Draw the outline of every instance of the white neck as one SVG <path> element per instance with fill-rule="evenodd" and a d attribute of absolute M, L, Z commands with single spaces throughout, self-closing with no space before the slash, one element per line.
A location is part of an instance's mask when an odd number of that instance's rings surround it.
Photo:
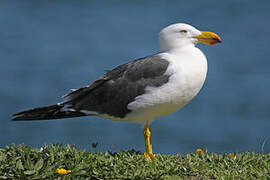
<path fill-rule="evenodd" d="M 181 51 L 187 48 L 195 47 L 195 43 L 189 40 L 183 40 L 173 39 L 175 40 L 169 39 L 171 40 L 163 39 L 161 36 L 160 39 L 160 50 L 163 51 Z"/>

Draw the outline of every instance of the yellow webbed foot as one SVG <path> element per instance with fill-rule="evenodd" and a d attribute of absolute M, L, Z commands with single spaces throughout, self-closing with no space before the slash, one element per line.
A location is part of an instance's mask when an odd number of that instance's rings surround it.
<path fill-rule="evenodd" d="M 145 152 L 144 154 L 144 158 L 151 161 L 154 161 L 155 158 L 153 153 L 149 153 Z"/>

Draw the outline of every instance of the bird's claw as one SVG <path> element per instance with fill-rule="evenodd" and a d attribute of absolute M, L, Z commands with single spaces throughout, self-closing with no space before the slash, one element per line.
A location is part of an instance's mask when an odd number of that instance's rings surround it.
<path fill-rule="evenodd" d="M 155 158 L 153 153 L 151 153 L 145 152 L 144 154 L 144 158 L 150 161 L 154 161 Z"/>

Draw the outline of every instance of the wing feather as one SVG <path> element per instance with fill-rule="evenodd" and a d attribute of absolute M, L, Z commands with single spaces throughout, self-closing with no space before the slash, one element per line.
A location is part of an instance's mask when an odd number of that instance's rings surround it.
<path fill-rule="evenodd" d="M 169 64 L 169 62 L 161 57 L 158 53 L 157 55 L 150 56 L 132 61 L 125 64 L 121 65 L 110 71 L 107 71 L 107 73 L 89 85 L 78 89 L 72 92 L 67 95 L 67 101 L 63 104 L 68 104 L 70 108 L 74 109 L 78 111 L 84 110 L 97 112 L 99 114 L 106 114 L 111 116 L 123 118 L 131 111 L 127 107 L 128 104 L 133 101 L 137 96 L 141 95 L 145 92 L 145 88 L 148 86 L 158 87 L 168 82 L 169 76 L 165 74 Z"/>

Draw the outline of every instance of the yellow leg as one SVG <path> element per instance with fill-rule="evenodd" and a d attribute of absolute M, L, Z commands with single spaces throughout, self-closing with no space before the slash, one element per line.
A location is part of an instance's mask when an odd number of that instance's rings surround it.
<path fill-rule="evenodd" d="M 152 161 L 154 160 L 154 156 L 152 150 L 152 146 L 150 136 L 151 136 L 151 132 L 150 125 L 145 124 L 143 132 L 145 141 L 146 152 L 144 153 L 144 157 Z"/>

